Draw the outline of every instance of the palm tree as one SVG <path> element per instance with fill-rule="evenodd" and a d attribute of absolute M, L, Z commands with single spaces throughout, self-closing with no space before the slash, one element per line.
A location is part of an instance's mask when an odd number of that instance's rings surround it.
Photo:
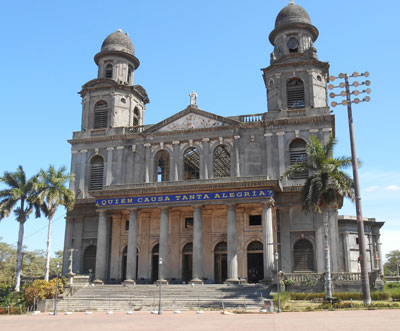
<path fill-rule="evenodd" d="M 325 267 L 325 277 L 326 299 L 332 298 L 332 288 L 330 262 L 328 216 L 328 206 L 337 200 L 338 196 L 347 197 L 354 201 L 354 195 L 353 180 L 345 173 L 340 169 L 345 169 L 352 166 L 352 162 L 350 157 L 343 157 L 337 158 L 333 157 L 333 149 L 337 141 L 331 136 L 326 145 L 322 144 L 321 141 L 313 136 L 310 136 L 310 141 L 307 145 L 307 158 L 301 160 L 297 163 L 291 166 L 284 174 L 285 177 L 290 178 L 300 174 L 308 173 L 308 177 L 302 189 L 302 208 L 307 212 L 315 212 L 323 214 L 323 223 L 325 231 L 325 247 L 324 251 Z"/>
<path fill-rule="evenodd" d="M 40 217 L 40 211 L 37 199 L 37 188 L 38 186 L 37 175 L 27 180 L 23 167 L 20 165 L 15 172 L 4 172 L 4 176 L 0 177 L 0 181 L 8 186 L 8 187 L 0 191 L 0 220 L 8 216 L 13 210 L 19 225 L 19 232 L 18 236 L 16 270 L 15 289 L 18 293 L 20 289 L 20 281 L 22 269 L 22 250 L 24 230 L 24 224 L 34 209 L 35 211 L 35 216 Z"/>
<path fill-rule="evenodd" d="M 64 166 L 56 170 L 54 166 L 50 165 L 48 171 L 41 170 L 39 171 L 40 187 L 39 199 L 40 207 L 47 216 L 49 221 L 48 232 L 45 279 L 47 281 L 49 280 L 50 260 L 51 237 L 52 229 L 52 220 L 57 209 L 60 205 L 65 207 L 68 211 L 72 209 L 74 205 L 74 195 L 73 191 L 65 187 L 66 182 L 72 179 L 72 175 L 65 174 L 66 169 Z"/>

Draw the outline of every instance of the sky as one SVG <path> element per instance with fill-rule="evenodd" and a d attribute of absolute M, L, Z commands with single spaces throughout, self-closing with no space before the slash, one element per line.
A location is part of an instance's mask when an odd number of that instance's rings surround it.
<path fill-rule="evenodd" d="M 141 64 L 135 73 L 135 84 L 141 84 L 146 90 L 150 99 L 145 115 L 145 124 L 156 123 L 184 109 L 189 103 L 189 93 L 194 89 L 198 94 L 197 102 L 201 109 L 224 116 L 267 112 L 266 93 L 260 69 L 268 66 L 272 47 L 268 40 L 278 13 L 290 1 L 286 0 L 208 0 L 194 1 L 174 0 L 84 1 L 15 1 L 3 0 L 0 15 L 0 28 L 2 77 L 0 81 L 1 147 L 0 176 L 6 171 L 14 171 L 22 164 L 29 177 L 50 165 L 70 167 L 70 144 L 66 141 L 72 137 L 72 132 L 80 130 L 81 112 L 80 87 L 97 76 L 97 68 L 93 60 L 106 36 L 119 29 L 129 33 Z M 363 215 L 385 222 L 382 232 L 383 253 L 400 248 L 400 212 L 397 207 L 400 201 L 400 155 L 394 145 L 398 131 L 400 116 L 396 98 L 400 73 L 397 57 L 400 52 L 398 18 L 400 3 L 394 0 L 379 2 L 368 0 L 338 0 L 332 1 L 296 0 L 309 13 L 313 24 L 320 32 L 315 44 L 320 61 L 330 61 L 330 75 L 369 71 L 371 84 L 371 102 L 353 105 L 353 113 L 358 157 L 363 163 L 360 174 Z M 29 250 L 46 248 L 48 221 L 44 218 L 35 219 L 33 215 L 26 221 L 24 243 Z M 351 156 L 346 108 L 341 106 L 333 109 L 336 119 L 337 156 Z M 65 223 L 65 209 L 59 208 L 54 220 L 52 252 L 62 249 Z M 0 222 L 0 235 L 6 243 L 17 244 L 18 224 L 12 215 Z M 355 205 L 346 201 L 339 214 L 355 215 Z"/>

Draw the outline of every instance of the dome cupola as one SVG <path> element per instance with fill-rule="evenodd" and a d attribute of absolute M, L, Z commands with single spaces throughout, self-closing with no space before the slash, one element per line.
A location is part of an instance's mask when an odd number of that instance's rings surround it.
<path fill-rule="evenodd" d="M 318 35 L 318 29 L 311 24 L 311 20 L 309 15 L 305 9 L 291 1 L 288 5 L 281 10 L 278 15 L 275 22 L 275 28 L 270 34 L 269 38 L 270 42 L 274 45 L 275 39 L 282 31 L 287 30 L 293 29 L 297 29 L 301 28 L 307 30 L 311 34 L 313 42 L 317 39 Z"/>

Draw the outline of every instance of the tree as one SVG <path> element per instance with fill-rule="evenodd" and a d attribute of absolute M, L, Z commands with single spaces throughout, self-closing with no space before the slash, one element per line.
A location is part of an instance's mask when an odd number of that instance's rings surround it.
<path fill-rule="evenodd" d="M 391 251 L 385 255 L 386 261 L 384 265 L 384 271 L 385 275 L 399 275 L 400 269 L 400 250 L 395 250 Z"/>
<path fill-rule="evenodd" d="M 57 171 L 54 166 L 50 165 L 48 171 L 41 170 L 39 174 L 40 184 L 40 205 L 42 209 L 47 216 L 49 221 L 48 230 L 47 250 L 46 259 L 45 281 L 49 281 L 50 259 L 51 238 L 52 226 L 52 221 L 56 211 L 59 206 L 63 206 L 68 210 L 72 210 L 74 203 L 74 195 L 73 191 L 65 187 L 65 185 L 73 176 L 66 174 L 66 167 L 60 167 Z"/>
<path fill-rule="evenodd" d="M 20 282 L 22 267 L 22 249 L 24 230 L 24 224 L 34 209 L 36 211 L 35 216 L 40 217 L 40 210 L 37 201 L 37 188 L 38 186 L 37 175 L 27 179 L 22 166 L 20 165 L 15 172 L 4 172 L 3 177 L 0 177 L 0 182 L 4 183 L 8 187 L 0 191 L 0 220 L 8 216 L 13 210 L 19 225 L 19 229 L 17 249 L 16 277 L 15 280 L 15 289 L 18 293 L 20 289 Z"/>
<path fill-rule="evenodd" d="M 329 237 L 328 218 L 328 206 L 337 200 L 338 195 L 354 200 L 353 180 L 345 173 L 341 170 L 352 166 L 352 162 L 350 157 L 343 157 L 337 158 L 333 157 L 333 149 L 337 141 L 331 136 L 328 142 L 324 145 L 320 140 L 313 136 L 310 136 L 310 141 L 307 145 L 307 158 L 300 160 L 289 168 L 283 175 L 288 178 L 305 173 L 309 175 L 302 189 L 302 207 L 304 211 L 309 212 L 323 213 L 323 223 L 325 231 L 325 247 L 324 251 L 325 267 L 325 276 L 326 298 L 332 298 L 332 289 L 330 265 Z"/>

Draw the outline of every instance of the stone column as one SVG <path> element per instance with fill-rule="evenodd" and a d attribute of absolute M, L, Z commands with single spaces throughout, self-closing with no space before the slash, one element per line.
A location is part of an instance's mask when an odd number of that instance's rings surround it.
<path fill-rule="evenodd" d="M 209 156 L 209 138 L 204 138 L 202 139 L 203 145 L 203 158 L 204 162 L 203 163 L 204 175 L 204 179 L 207 179 L 213 176 L 212 171 L 213 173 L 213 169 L 210 169 L 209 171 L 209 163 L 210 165 Z M 211 171 L 211 175 L 210 177 L 210 173 Z"/>
<path fill-rule="evenodd" d="M 106 148 L 107 152 L 106 171 L 106 186 L 110 186 L 112 182 L 112 162 L 113 152 L 114 147 L 110 147 Z"/>
<path fill-rule="evenodd" d="M 236 177 L 240 177 L 240 153 L 239 151 L 240 137 L 239 135 L 235 135 L 234 138 L 234 143 L 235 161 L 235 175 Z"/>
<path fill-rule="evenodd" d="M 99 213 L 98 231 L 97 236 L 96 264 L 95 277 L 94 284 L 103 284 L 105 277 L 106 268 L 107 254 L 107 232 L 106 213 L 104 210 L 100 210 Z"/>
<path fill-rule="evenodd" d="M 148 183 L 150 182 L 150 175 L 149 171 L 150 161 L 150 149 L 151 145 L 150 143 L 146 143 L 145 145 L 144 143 L 145 151 L 145 182 Z"/>
<path fill-rule="evenodd" d="M 347 272 L 351 272 L 351 266 L 350 251 L 350 247 L 349 234 L 346 230 L 343 235 L 344 254 L 344 264 L 345 262 L 344 271 Z"/>
<path fill-rule="evenodd" d="M 383 262 L 382 253 L 382 245 L 380 241 L 380 234 L 377 234 L 376 237 L 376 245 L 378 253 L 378 257 L 379 261 L 378 265 L 380 269 L 381 274 L 385 273 L 384 272 Z"/>
<path fill-rule="evenodd" d="M 275 176 L 273 171 L 272 160 L 272 138 L 271 138 L 273 134 L 271 133 L 266 133 L 264 134 L 265 138 L 266 154 L 267 161 L 266 166 L 267 164 L 267 170 L 266 172 L 268 177 L 270 178 L 274 178 Z"/>
<path fill-rule="evenodd" d="M 284 142 L 284 138 L 285 132 L 277 132 L 276 134 L 278 137 L 278 143 L 279 161 L 279 172 L 278 177 L 281 177 L 285 171 L 286 170 L 285 165 L 285 154 L 286 152 Z"/>
<path fill-rule="evenodd" d="M 227 257 L 228 279 L 225 281 L 228 283 L 239 283 L 238 275 L 237 252 L 237 240 L 236 217 L 236 204 L 232 204 L 228 205 L 227 222 Z"/>
<path fill-rule="evenodd" d="M 116 146 L 117 152 L 117 164 L 119 167 L 119 173 L 116 174 L 116 183 L 121 184 L 125 183 L 124 182 L 123 175 L 123 166 L 126 165 L 122 162 L 123 156 L 123 152 L 124 146 L 118 146 L 117 148 Z"/>
<path fill-rule="evenodd" d="M 130 211 L 129 220 L 128 244 L 127 253 L 127 261 L 126 278 L 125 283 L 130 284 L 135 284 L 136 277 L 136 273 L 137 265 L 136 266 L 137 258 L 137 239 L 138 217 L 138 209 L 135 208 Z"/>
<path fill-rule="evenodd" d="M 66 216 L 65 228 L 64 249 L 63 257 L 62 272 L 62 276 L 66 276 L 69 270 L 68 271 L 69 261 L 69 257 L 70 253 L 69 250 L 73 247 L 71 246 L 72 240 L 73 220 L 73 218 L 67 217 Z"/>
<path fill-rule="evenodd" d="M 194 208 L 193 241 L 193 266 L 192 268 L 193 272 L 193 276 L 192 283 L 198 283 L 202 284 L 203 274 L 203 260 L 202 255 L 203 247 L 202 234 L 203 230 L 202 223 L 202 206 L 195 206 Z"/>
<path fill-rule="evenodd" d="M 79 185 L 79 189 L 80 193 L 78 195 L 79 198 L 84 198 L 85 196 L 85 184 L 86 160 L 86 156 L 87 150 L 81 150 L 80 153 L 81 153 L 80 162 L 80 166 Z"/>
<path fill-rule="evenodd" d="M 264 280 L 267 282 L 271 282 L 273 278 L 274 260 L 274 251 L 273 228 L 273 223 L 272 214 L 273 200 L 263 204 L 262 214 L 263 232 L 263 244 Z"/>
<path fill-rule="evenodd" d="M 179 146 L 180 142 L 178 141 L 174 141 L 172 142 L 173 146 L 173 159 L 172 157 L 173 167 L 172 180 L 177 181 L 179 180 L 179 157 L 180 148 Z"/>
<path fill-rule="evenodd" d="M 170 208 L 166 207 L 161 208 L 160 223 L 160 237 L 159 252 L 159 256 L 162 260 L 162 264 L 159 267 L 159 281 L 166 282 L 168 275 L 168 271 L 169 249 L 169 209 Z"/>

